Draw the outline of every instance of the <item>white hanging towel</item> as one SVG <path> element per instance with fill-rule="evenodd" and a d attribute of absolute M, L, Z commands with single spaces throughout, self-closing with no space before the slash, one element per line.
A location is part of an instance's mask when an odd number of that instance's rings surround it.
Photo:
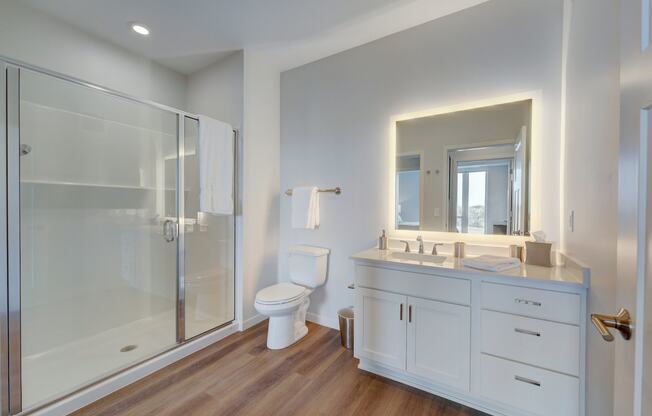
<path fill-rule="evenodd" d="M 292 228 L 299 228 L 314 229 L 319 227 L 320 220 L 319 205 L 319 195 L 317 187 L 297 187 L 292 190 Z"/>
<path fill-rule="evenodd" d="M 234 160 L 234 146 L 233 129 L 229 124 L 205 116 L 199 115 L 199 135 L 197 152 L 198 156 L 200 191 L 200 212 L 228 215 L 233 214 L 234 206 L 233 198 Z"/>
<path fill-rule="evenodd" d="M 464 266 L 477 269 L 495 272 L 500 272 L 514 268 L 518 268 L 521 264 L 520 260 L 516 258 L 496 256 L 492 255 L 483 255 L 473 258 L 465 258 L 462 262 Z"/>

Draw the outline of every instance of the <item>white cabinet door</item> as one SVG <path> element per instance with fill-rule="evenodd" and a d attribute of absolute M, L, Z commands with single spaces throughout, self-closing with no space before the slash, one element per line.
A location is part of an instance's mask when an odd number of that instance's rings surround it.
<path fill-rule="evenodd" d="M 405 369 L 406 338 L 406 310 L 407 296 L 363 288 L 356 288 L 356 313 L 360 314 L 356 321 L 356 353 L 358 357 L 371 359 L 380 363 L 401 369 Z"/>
<path fill-rule="evenodd" d="M 408 297 L 407 353 L 407 371 L 435 382 L 469 392 L 470 366 L 470 308 L 468 307 L 417 298 Z"/>

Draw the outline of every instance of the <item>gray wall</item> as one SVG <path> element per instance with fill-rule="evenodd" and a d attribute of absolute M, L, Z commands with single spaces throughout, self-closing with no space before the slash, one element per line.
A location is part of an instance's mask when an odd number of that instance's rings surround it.
<path fill-rule="evenodd" d="M 287 250 L 289 245 L 301 243 L 327 247 L 332 250 L 327 284 L 311 295 L 311 318 L 335 326 L 337 309 L 353 303 L 353 293 L 345 288 L 353 279 L 353 265 L 349 256 L 376 243 L 381 228 L 385 227 L 391 198 L 387 176 L 389 131 L 391 117 L 399 114 L 536 90 L 542 91 L 542 160 L 548 167 L 541 195 L 541 211 L 548 213 L 543 226 L 552 239 L 558 239 L 560 94 L 562 28 L 562 0 L 494 0 L 281 74 L 281 189 L 302 185 L 342 186 L 342 195 L 321 195 L 321 226 L 319 230 L 293 230 L 290 226 L 290 199 L 281 197 L 279 264 L 281 280 L 287 280 Z"/>
<path fill-rule="evenodd" d="M 201 114 L 227 122 L 237 128 L 241 127 L 243 116 L 244 82 L 244 59 L 242 51 L 238 51 L 199 71 L 192 74 L 188 77 L 186 97 L 188 111 L 194 113 Z"/>

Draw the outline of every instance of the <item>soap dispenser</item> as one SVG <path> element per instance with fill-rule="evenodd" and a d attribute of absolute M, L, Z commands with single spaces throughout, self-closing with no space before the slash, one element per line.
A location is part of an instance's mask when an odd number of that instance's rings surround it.
<path fill-rule="evenodd" d="M 387 250 L 388 248 L 388 239 L 386 235 L 386 232 L 383 228 L 381 236 L 379 238 L 379 242 L 378 246 L 379 250 Z"/>

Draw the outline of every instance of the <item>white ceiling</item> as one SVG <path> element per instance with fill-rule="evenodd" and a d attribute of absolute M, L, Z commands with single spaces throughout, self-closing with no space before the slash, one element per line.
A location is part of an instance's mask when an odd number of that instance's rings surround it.
<path fill-rule="evenodd" d="M 182 73 L 191 73 L 223 57 L 233 51 L 249 47 L 267 47 L 274 48 L 305 43 L 308 39 L 317 44 L 320 38 L 333 38 L 340 29 L 353 42 L 360 44 L 361 29 L 369 34 L 362 39 L 367 41 L 390 34 L 399 29 L 403 29 L 479 3 L 486 0 L 185 0 L 23 0 L 30 6 L 61 19 L 87 32 L 145 56 Z M 131 32 L 129 22 L 141 22 L 150 28 L 151 36 L 143 37 Z M 340 36 L 337 49 L 351 47 Z M 412 11 L 406 20 L 406 10 Z"/>

